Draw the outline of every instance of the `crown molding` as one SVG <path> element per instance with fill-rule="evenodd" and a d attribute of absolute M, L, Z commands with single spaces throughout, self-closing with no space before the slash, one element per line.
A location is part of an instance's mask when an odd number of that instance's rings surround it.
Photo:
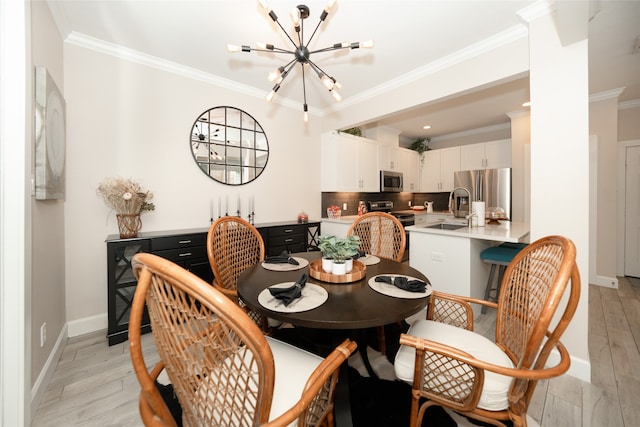
<path fill-rule="evenodd" d="M 530 115 L 530 109 L 526 108 L 528 109 L 522 109 L 510 112 L 507 112 L 506 115 L 511 119 L 513 119 L 528 116 Z"/>
<path fill-rule="evenodd" d="M 503 46 L 517 41 L 528 36 L 528 29 L 521 25 L 517 25 L 500 33 L 444 57 L 438 60 L 401 75 L 385 83 L 364 91 L 357 95 L 349 97 L 338 104 L 332 105 L 324 110 L 324 115 L 347 109 L 375 97 L 397 89 L 412 83 L 458 64 L 462 63 Z"/>
<path fill-rule="evenodd" d="M 543 16 L 545 16 L 551 13 L 556 9 L 555 2 L 552 0 L 541 0 L 526 7 L 517 12 L 517 14 L 524 25 L 528 27 L 529 23 L 530 23 Z"/>
<path fill-rule="evenodd" d="M 638 100 L 633 100 L 621 102 L 618 105 L 618 110 L 622 110 L 636 108 L 640 108 L 640 99 L 636 99 Z"/>
<path fill-rule="evenodd" d="M 595 102 L 609 99 L 616 98 L 624 91 L 625 87 L 621 87 L 621 88 L 612 89 L 610 90 L 596 93 L 589 96 L 589 102 Z"/>
<path fill-rule="evenodd" d="M 248 85 L 241 84 L 235 81 L 224 78 L 170 61 L 146 54 L 141 52 L 99 39 L 91 37 L 81 33 L 72 32 L 65 38 L 65 43 L 95 51 L 100 53 L 160 70 L 191 79 L 197 80 L 209 84 L 256 98 L 264 99 L 265 92 Z M 278 104 L 293 109 L 299 109 L 299 103 L 285 98 L 279 98 L 271 103 Z M 321 114 L 316 110 L 309 107 L 309 113 L 317 116 Z"/>

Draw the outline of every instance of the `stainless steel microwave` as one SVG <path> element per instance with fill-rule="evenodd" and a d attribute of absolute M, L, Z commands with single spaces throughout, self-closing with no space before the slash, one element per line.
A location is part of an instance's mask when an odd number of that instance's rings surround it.
<path fill-rule="evenodd" d="M 380 171 L 380 192 L 403 192 L 403 172 L 385 171 Z"/>

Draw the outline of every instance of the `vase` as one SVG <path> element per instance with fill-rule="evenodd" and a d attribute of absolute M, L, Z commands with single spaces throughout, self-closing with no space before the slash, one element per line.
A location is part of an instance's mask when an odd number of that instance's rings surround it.
<path fill-rule="evenodd" d="M 327 273 L 331 273 L 332 269 L 333 261 L 331 258 L 324 258 L 323 256 L 322 261 L 322 270 Z"/>
<path fill-rule="evenodd" d="M 116 214 L 118 225 L 120 238 L 132 238 L 137 237 L 137 233 L 141 228 L 142 224 L 141 221 L 140 214 Z"/>
<path fill-rule="evenodd" d="M 333 262 L 332 267 L 331 273 L 335 275 L 342 275 L 346 274 L 346 263 L 344 262 Z"/>

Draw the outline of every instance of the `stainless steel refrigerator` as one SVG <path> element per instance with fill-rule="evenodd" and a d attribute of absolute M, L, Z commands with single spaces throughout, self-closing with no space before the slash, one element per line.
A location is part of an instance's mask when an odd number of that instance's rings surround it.
<path fill-rule="evenodd" d="M 485 211 L 489 211 L 492 207 L 499 207 L 503 209 L 505 213 L 505 217 L 511 220 L 512 197 L 511 186 L 511 168 L 501 168 L 499 169 L 492 169 L 459 171 L 454 173 L 454 187 L 465 187 L 470 193 L 471 200 L 465 200 L 466 192 L 457 189 L 454 194 L 454 201 L 458 207 L 466 208 L 466 214 L 468 214 L 468 207 L 474 201 L 485 201 Z M 464 214 L 461 210 L 460 214 Z"/>

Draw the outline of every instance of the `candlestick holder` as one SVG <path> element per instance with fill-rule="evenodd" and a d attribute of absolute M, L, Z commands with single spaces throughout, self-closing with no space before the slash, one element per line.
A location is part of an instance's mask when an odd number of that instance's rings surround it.
<path fill-rule="evenodd" d="M 252 212 L 248 214 L 248 222 L 253 225 L 254 224 L 254 220 L 255 214 L 256 213 Z"/>

